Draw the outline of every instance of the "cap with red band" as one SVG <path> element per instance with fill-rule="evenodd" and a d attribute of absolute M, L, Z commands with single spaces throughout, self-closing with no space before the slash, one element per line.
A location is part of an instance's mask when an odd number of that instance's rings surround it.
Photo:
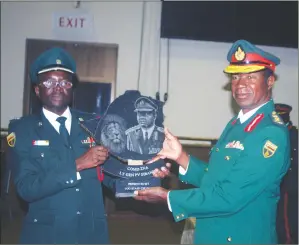
<path fill-rule="evenodd" d="M 224 72 L 229 74 L 244 73 L 249 73 L 258 71 L 263 70 L 267 68 L 274 72 L 276 67 L 276 66 L 280 64 L 280 59 L 277 57 L 255 46 L 249 42 L 245 40 L 237 40 L 232 46 L 228 53 L 227 60 L 231 63 L 225 68 Z"/>

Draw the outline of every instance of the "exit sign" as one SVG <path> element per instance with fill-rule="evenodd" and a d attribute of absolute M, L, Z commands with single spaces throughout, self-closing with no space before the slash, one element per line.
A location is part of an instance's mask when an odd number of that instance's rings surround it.
<path fill-rule="evenodd" d="M 54 34 L 54 35 L 62 37 L 68 36 L 73 38 L 74 36 L 78 36 L 78 37 L 90 34 L 92 34 L 93 30 L 93 16 L 88 13 L 84 12 L 76 11 L 71 11 L 67 12 L 57 12 L 53 13 L 52 18 L 52 27 Z"/>

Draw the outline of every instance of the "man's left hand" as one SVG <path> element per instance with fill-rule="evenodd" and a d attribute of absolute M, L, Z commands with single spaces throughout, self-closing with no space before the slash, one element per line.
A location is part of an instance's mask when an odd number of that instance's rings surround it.
<path fill-rule="evenodd" d="M 161 187 L 152 187 L 147 189 L 135 191 L 136 196 L 134 196 L 134 199 L 142 201 L 144 201 L 152 203 L 164 202 L 167 203 L 167 195 L 169 191 Z"/>

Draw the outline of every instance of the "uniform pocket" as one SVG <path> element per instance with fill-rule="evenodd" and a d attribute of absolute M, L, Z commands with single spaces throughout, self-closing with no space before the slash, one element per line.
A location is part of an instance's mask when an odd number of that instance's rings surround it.
<path fill-rule="evenodd" d="M 55 216 L 50 214 L 30 214 L 25 217 L 23 224 L 23 228 L 20 237 L 21 243 L 34 244 L 38 244 L 55 243 Z"/>

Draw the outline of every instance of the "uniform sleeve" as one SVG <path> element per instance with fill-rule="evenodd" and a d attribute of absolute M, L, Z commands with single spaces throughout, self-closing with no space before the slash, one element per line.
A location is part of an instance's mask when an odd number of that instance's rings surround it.
<path fill-rule="evenodd" d="M 19 123 L 18 126 L 13 128 L 9 127 L 9 131 L 15 133 L 16 137 L 16 142 L 15 146 L 10 148 L 10 160 L 13 167 L 13 174 L 14 182 L 18 193 L 26 202 L 32 202 L 54 194 L 64 189 L 75 186 L 79 181 L 76 176 L 77 172 L 75 164 L 63 163 L 61 161 L 58 157 L 52 160 L 58 162 L 46 171 L 40 167 L 40 164 L 30 156 L 30 150 L 32 146 L 30 144 L 29 130 L 25 130 L 26 125 Z M 73 159 L 74 163 L 75 159 Z"/>
<path fill-rule="evenodd" d="M 107 174 L 105 174 L 104 177 L 103 184 L 107 187 L 114 192 L 115 190 L 115 186 L 116 178 L 113 177 Z"/>
<path fill-rule="evenodd" d="M 250 143 L 246 147 L 247 150 L 243 152 L 235 162 L 227 176 L 222 180 L 217 182 L 210 186 L 185 190 L 178 190 L 170 191 L 169 195 L 169 199 L 175 221 L 179 221 L 191 217 L 201 218 L 228 215 L 237 212 L 247 205 L 262 193 L 266 189 L 272 185 L 278 185 L 286 172 L 289 165 L 289 141 L 288 134 L 281 128 L 272 126 L 264 129 L 258 134 L 247 137 L 247 143 L 251 136 Z M 272 156 L 265 157 L 263 152 L 267 155 L 269 148 L 264 146 L 267 142 L 271 142 L 272 150 L 276 145 L 276 150 Z"/>
<path fill-rule="evenodd" d="M 201 183 L 201 181 L 208 168 L 208 164 L 207 163 L 196 158 L 194 156 L 190 155 L 189 162 L 186 173 L 184 174 L 181 173 L 183 172 L 179 172 L 179 179 L 184 182 L 199 187 Z"/>

